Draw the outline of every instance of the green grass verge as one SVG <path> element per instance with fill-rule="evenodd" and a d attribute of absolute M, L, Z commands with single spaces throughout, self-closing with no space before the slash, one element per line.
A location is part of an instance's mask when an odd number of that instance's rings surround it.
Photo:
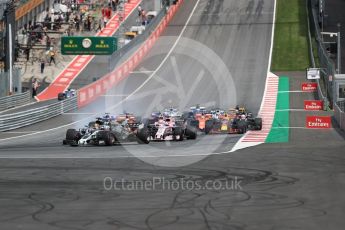
<path fill-rule="evenodd" d="M 277 0 L 276 20 L 272 62 L 271 71 L 295 71 L 304 70 L 310 66 L 308 47 L 308 28 L 307 24 L 306 1 L 304 0 Z"/>
<path fill-rule="evenodd" d="M 288 92 L 286 93 L 278 93 L 275 115 L 271 130 L 267 138 L 266 139 L 266 143 L 275 143 L 288 142 L 289 140 L 289 129 L 287 128 L 278 128 L 281 127 L 289 127 L 289 112 L 288 110 L 290 105 L 289 94 Z M 289 91 L 289 78 L 287 77 L 280 77 L 279 80 L 279 91 L 285 91 Z M 279 111 L 279 110 L 283 110 L 284 111 Z"/>

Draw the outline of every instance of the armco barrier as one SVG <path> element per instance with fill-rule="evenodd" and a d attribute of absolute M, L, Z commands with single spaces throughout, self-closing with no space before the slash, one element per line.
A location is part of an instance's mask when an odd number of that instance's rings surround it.
<path fill-rule="evenodd" d="M 27 104 L 31 101 L 31 95 L 29 91 L 19 94 L 17 94 L 0 98 L 0 111 L 3 111 L 12 108 L 20 106 Z"/>
<path fill-rule="evenodd" d="M 53 104 L 38 108 L 21 112 L 10 114 L 0 115 L 0 132 L 7 131 L 23 127 L 37 123 L 54 117 L 75 109 L 77 109 L 77 97 L 73 97 L 67 99 L 63 101 L 59 101 Z"/>
<path fill-rule="evenodd" d="M 161 21 L 159 25 L 153 30 L 147 40 L 141 45 L 139 49 L 135 52 L 123 63 L 113 71 L 107 74 L 98 80 L 93 83 L 78 90 L 78 108 L 82 107 L 96 100 L 99 96 L 103 95 L 111 88 L 127 77 L 131 71 L 133 71 L 153 46 L 158 38 L 164 31 L 166 27 L 170 22 L 173 17 L 183 2 L 183 0 L 179 0 L 176 4 L 171 6 L 165 16 Z"/>
<path fill-rule="evenodd" d="M 340 127 L 344 132 L 345 130 L 345 103 L 344 101 L 342 102 L 335 103 L 334 108 L 334 116 Z"/>

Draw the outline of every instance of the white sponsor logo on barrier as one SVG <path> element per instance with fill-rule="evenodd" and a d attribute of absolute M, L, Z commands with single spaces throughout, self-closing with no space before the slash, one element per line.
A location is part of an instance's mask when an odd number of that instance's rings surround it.
<path fill-rule="evenodd" d="M 77 62 L 73 64 L 73 67 L 79 68 L 80 67 L 84 64 L 80 63 L 77 63 Z"/>
<path fill-rule="evenodd" d="M 77 60 L 78 63 L 82 63 L 86 62 L 87 58 L 88 57 L 81 56 L 83 57 L 79 57 Z"/>
<path fill-rule="evenodd" d="M 112 73 L 111 76 L 110 80 L 111 78 L 111 84 L 113 85 L 115 83 L 116 77 L 115 73 Z"/>
<path fill-rule="evenodd" d="M 88 93 L 89 98 L 95 97 L 94 96 L 94 89 L 93 88 L 89 88 Z"/>
<path fill-rule="evenodd" d="M 101 85 L 99 84 L 97 84 L 96 87 L 96 94 L 99 95 L 102 91 Z"/>
<path fill-rule="evenodd" d="M 60 77 L 59 82 L 66 82 L 70 79 L 63 77 L 65 78 L 61 78 Z"/>
<path fill-rule="evenodd" d="M 64 75 L 64 77 L 70 77 L 74 75 L 74 72 L 66 72 Z"/>
<path fill-rule="evenodd" d="M 109 86 L 109 84 L 107 80 L 104 80 L 103 83 L 103 90 L 107 90 Z"/>
<path fill-rule="evenodd" d="M 80 102 L 82 102 L 86 101 L 87 97 L 86 99 L 86 93 L 84 92 L 79 92 L 79 98 Z"/>
<path fill-rule="evenodd" d="M 117 79 L 117 80 L 121 79 L 123 74 L 122 73 L 122 68 L 118 70 Z"/>

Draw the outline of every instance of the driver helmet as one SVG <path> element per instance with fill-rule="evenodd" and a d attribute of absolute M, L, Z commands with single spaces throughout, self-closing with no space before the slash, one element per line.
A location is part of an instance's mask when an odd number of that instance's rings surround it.
<path fill-rule="evenodd" d="M 158 121 L 159 125 L 160 124 L 164 123 L 164 117 L 163 116 L 159 116 Z"/>

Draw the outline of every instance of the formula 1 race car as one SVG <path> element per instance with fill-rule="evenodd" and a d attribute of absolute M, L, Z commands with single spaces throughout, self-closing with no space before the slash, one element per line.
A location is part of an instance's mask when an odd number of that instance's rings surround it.
<path fill-rule="evenodd" d="M 262 128 L 262 122 L 261 118 L 254 118 L 243 115 L 236 117 L 232 118 L 228 114 L 224 114 L 218 118 L 214 118 L 210 119 L 205 122 L 205 128 L 204 130 L 205 134 L 218 133 L 239 134 L 243 134 L 247 132 L 247 130 L 261 130 Z"/>
<path fill-rule="evenodd" d="M 64 100 L 68 98 L 70 98 L 76 96 L 76 90 L 73 89 L 69 89 L 63 92 L 58 94 L 58 99 L 59 101 Z"/>
<path fill-rule="evenodd" d="M 186 138 L 187 139 L 196 139 L 197 135 L 197 131 L 195 127 L 193 127 L 188 124 L 188 120 L 184 119 L 182 115 L 178 110 L 173 108 L 168 108 L 170 109 L 165 109 L 163 113 L 152 113 L 152 117 L 146 120 L 146 125 L 148 128 L 151 140 L 156 141 L 182 141 Z"/>
<path fill-rule="evenodd" d="M 233 134 L 242 134 L 249 130 L 262 130 L 262 118 L 253 118 L 252 113 L 247 112 L 245 108 L 241 108 L 237 105 L 235 109 L 230 109 L 226 112 L 220 109 L 213 109 L 208 111 L 202 107 L 197 106 L 195 107 L 191 107 L 191 112 L 188 113 L 189 118 L 193 121 L 190 123 L 206 134 L 224 133 Z"/>
<path fill-rule="evenodd" d="M 130 114 L 125 114 L 117 116 L 117 117 L 106 114 L 106 115 L 102 117 L 98 117 L 95 121 L 90 122 L 88 126 L 77 131 L 76 129 L 68 129 L 66 133 L 66 138 L 62 144 L 74 146 L 97 145 L 104 145 L 109 146 L 126 142 L 133 142 L 135 141 L 141 144 L 147 144 L 150 142 L 150 138 L 148 130 L 142 123 L 138 123 L 136 117 Z"/>

